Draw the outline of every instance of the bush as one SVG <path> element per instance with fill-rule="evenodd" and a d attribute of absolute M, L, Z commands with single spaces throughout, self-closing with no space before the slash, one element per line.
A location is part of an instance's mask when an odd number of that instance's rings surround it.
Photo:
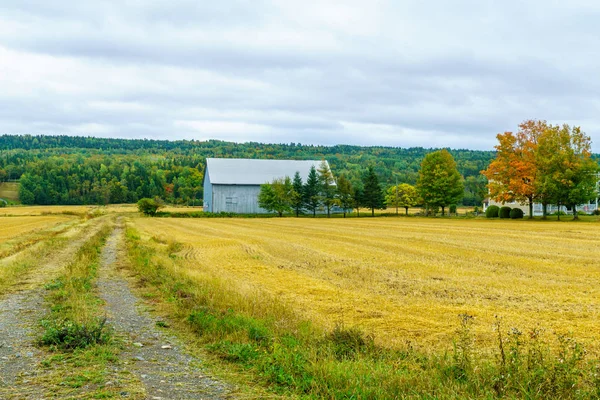
<path fill-rule="evenodd" d="M 165 206 L 161 199 L 157 198 L 153 199 L 147 198 L 143 198 L 138 201 L 137 206 L 138 206 L 138 210 L 146 215 L 154 216 L 158 210 Z"/>
<path fill-rule="evenodd" d="M 453 204 L 449 206 L 449 213 L 452 214 L 456 214 L 457 212 L 457 206 Z"/>
<path fill-rule="evenodd" d="M 495 205 L 491 205 L 489 206 L 488 206 L 485 212 L 486 217 L 489 218 L 497 218 L 499 214 L 499 207 Z"/>
<path fill-rule="evenodd" d="M 524 216 L 524 212 L 519 208 L 513 208 L 510 212 L 510 218 L 513 219 L 522 219 Z"/>
<path fill-rule="evenodd" d="M 501 219 L 505 219 L 510 218 L 510 214 L 511 208 L 507 206 L 503 206 L 499 208 L 499 212 L 498 214 Z"/>
<path fill-rule="evenodd" d="M 44 334 L 40 341 L 41 344 L 67 350 L 81 349 L 96 344 L 106 344 L 110 339 L 110 333 L 107 329 L 106 325 L 106 317 L 86 324 L 81 324 L 70 320 L 58 321 L 41 321 L 45 330 Z"/>
<path fill-rule="evenodd" d="M 600 215 L 600 209 L 597 209 L 593 211 L 592 214 L 597 216 Z"/>
<path fill-rule="evenodd" d="M 0 208 L 6 207 L 7 205 L 7 201 L 3 200 L 5 199 L 0 199 Z"/>

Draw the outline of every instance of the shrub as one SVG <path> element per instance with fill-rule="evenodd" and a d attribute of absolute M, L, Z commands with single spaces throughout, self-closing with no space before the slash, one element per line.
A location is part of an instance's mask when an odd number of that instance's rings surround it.
<path fill-rule="evenodd" d="M 42 345 L 53 346 L 65 350 L 81 349 L 96 344 L 106 344 L 110 339 L 110 333 L 106 327 L 106 319 L 102 318 L 87 324 L 81 324 L 68 319 L 61 321 L 41 321 L 45 330 L 44 334 L 40 341 Z"/>
<path fill-rule="evenodd" d="M 0 199 L 0 208 L 6 207 L 8 203 L 4 199 Z"/>
<path fill-rule="evenodd" d="M 452 214 L 456 214 L 457 212 L 457 206 L 453 204 L 449 206 L 449 213 Z"/>
<path fill-rule="evenodd" d="M 597 216 L 600 215 L 600 209 L 597 209 L 593 211 L 592 214 Z"/>
<path fill-rule="evenodd" d="M 498 214 L 501 219 L 505 219 L 510 218 L 510 214 L 511 208 L 507 206 L 503 206 L 499 208 L 499 212 Z"/>
<path fill-rule="evenodd" d="M 513 219 L 522 219 L 524 216 L 524 212 L 519 208 L 513 208 L 510 212 L 510 218 Z"/>
<path fill-rule="evenodd" d="M 138 206 L 138 210 L 146 215 L 154 216 L 158 210 L 164 206 L 162 200 L 158 198 L 153 199 L 147 198 L 143 198 L 138 201 L 137 206 Z"/>
<path fill-rule="evenodd" d="M 489 218 L 497 218 L 499 214 L 499 207 L 495 205 L 491 205 L 489 206 L 488 206 L 485 212 L 486 217 Z"/>

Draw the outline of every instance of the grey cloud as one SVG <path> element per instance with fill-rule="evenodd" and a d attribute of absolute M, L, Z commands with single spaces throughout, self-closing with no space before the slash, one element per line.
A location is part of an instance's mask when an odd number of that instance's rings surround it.
<path fill-rule="evenodd" d="M 8 54 L 11 61 L 0 60 L 0 85 L 10 90 L 0 91 L 0 132 L 17 129 L 24 133 L 58 133 L 129 137 L 222 139 L 330 144 L 347 143 L 402 146 L 447 146 L 492 149 L 497 132 L 516 129 L 518 122 L 531 117 L 579 124 L 596 141 L 600 141 L 599 100 L 600 85 L 598 48 L 600 29 L 595 26 L 600 8 L 591 2 L 570 3 L 469 1 L 424 3 L 385 1 L 370 3 L 349 0 L 343 4 L 288 1 L 165 2 L 156 0 L 127 2 L 107 1 L 72 2 L 23 0 L 3 2 L 0 6 L 0 55 Z M 39 56 L 39 65 L 29 65 L 32 55 Z"/>

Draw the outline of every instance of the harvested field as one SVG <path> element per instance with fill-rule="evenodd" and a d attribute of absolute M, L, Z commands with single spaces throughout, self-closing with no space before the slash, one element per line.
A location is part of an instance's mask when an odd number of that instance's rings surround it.
<path fill-rule="evenodd" d="M 600 285 L 600 248 L 597 244 L 598 223 L 467 220 L 406 218 L 348 219 L 158 219 L 144 218 L 132 220 L 135 226 L 158 243 L 179 242 L 178 261 L 191 275 L 208 275 L 223 278 L 242 291 L 250 293 L 260 290 L 291 304 L 294 308 L 319 325 L 330 328 L 339 323 L 360 327 L 368 333 L 373 333 L 379 343 L 393 346 L 409 341 L 425 348 L 447 347 L 455 333 L 460 313 L 475 316 L 474 328 L 480 340 L 491 345 L 494 337 L 493 326 L 496 315 L 502 316 L 505 327 L 517 327 L 524 331 L 539 326 L 549 332 L 568 333 L 597 350 Z"/>
<path fill-rule="evenodd" d="M 90 211 L 90 210 L 96 206 L 15 206 L 11 207 L 0 208 L 0 216 L 40 216 L 56 214 L 84 214 Z"/>
<path fill-rule="evenodd" d="M 0 244 L 12 239 L 16 239 L 35 231 L 43 230 L 70 220 L 72 219 L 72 217 L 66 216 L 41 216 L 37 217 L 21 216 L 19 217 L 0 217 Z"/>

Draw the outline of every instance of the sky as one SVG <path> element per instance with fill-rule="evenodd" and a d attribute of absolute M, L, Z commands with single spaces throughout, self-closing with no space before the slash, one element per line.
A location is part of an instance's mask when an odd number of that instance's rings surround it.
<path fill-rule="evenodd" d="M 600 152 L 600 2 L 579 0 L 562 1 L 430 0 L 295 1 L 231 0 L 108 0 L 96 1 L 0 0 L 0 134 L 56 134 L 127 138 L 219 140 L 246 142 L 442 147 L 492 150 L 499 132 L 516 131 L 519 123 L 527 119 L 542 119 L 555 124 L 579 125 L 592 139 L 594 152 Z"/>

